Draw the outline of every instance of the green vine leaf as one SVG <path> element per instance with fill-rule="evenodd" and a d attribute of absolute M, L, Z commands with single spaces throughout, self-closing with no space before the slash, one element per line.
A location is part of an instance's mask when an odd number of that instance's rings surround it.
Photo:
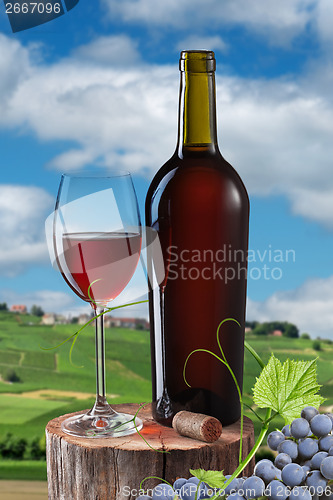
<path fill-rule="evenodd" d="M 226 480 L 226 479 L 223 474 L 223 471 L 217 471 L 198 469 L 194 470 L 190 469 L 190 473 L 194 476 L 198 478 L 201 482 L 205 482 L 207 484 L 212 488 L 221 488 L 223 487 Z"/>
<path fill-rule="evenodd" d="M 313 406 L 317 408 L 326 400 L 317 393 L 321 386 L 317 382 L 317 359 L 309 361 L 300 361 L 287 359 L 283 364 L 272 354 L 267 365 L 263 369 L 253 389 L 253 398 L 256 405 L 260 408 L 270 408 L 282 416 L 287 424 L 300 415 L 302 409 L 306 406 Z"/>

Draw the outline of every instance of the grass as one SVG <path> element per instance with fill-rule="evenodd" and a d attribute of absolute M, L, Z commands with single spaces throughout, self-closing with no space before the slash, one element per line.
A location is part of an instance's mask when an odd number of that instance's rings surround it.
<path fill-rule="evenodd" d="M 34 419 L 40 415 L 47 412 L 59 411 L 59 409 L 64 405 L 58 402 L 40 399 L 34 399 L 24 398 L 19 395 L 8 396 L 3 394 L 0 399 L 0 405 L 1 425 L 12 426 L 27 424 L 30 420 Z"/>
<path fill-rule="evenodd" d="M 46 461 L 38 461 L 26 460 L 22 461 L 6 460 L 0 460 L 0 480 L 22 480 L 47 481 Z"/>
<path fill-rule="evenodd" d="M 7 365 L 18 365 L 20 361 L 21 354 L 18 352 L 14 351 L 4 350 L 5 351 L 0 351 L 0 364 Z"/>
<path fill-rule="evenodd" d="M 22 359 L 22 366 L 29 366 L 35 368 L 47 369 L 48 370 L 56 368 L 56 357 L 54 353 L 48 352 L 44 352 L 42 351 L 40 352 L 26 351 Z"/>
<path fill-rule="evenodd" d="M 63 414 L 91 407 L 95 399 L 89 396 L 95 392 L 94 330 L 92 327 L 88 327 L 81 333 L 73 354 L 74 366 L 69 363 L 69 343 L 56 349 L 47 351 L 40 348 L 55 346 L 75 332 L 77 325 L 41 326 L 29 321 L 27 317 L 18 317 L 19 321 L 12 314 L 0 313 L 0 373 L 4 378 L 9 370 L 14 370 L 22 382 L 10 384 L 0 381 L 0 440 L 8 431 L 20 437 L 31 436 L 42 436 L 46 425 L 49 420 Z M 110 398 L 111 403 L 138 402 L 149 401 L 151 397 L 149 332 L 115 328 L 106 330 L 107 374 L 107 392 L 114 397 Z M 87 400 L 78 400 L 74 397 L 65 394 L 41 399 L 21 397 L 23 393 L 42 389 L 45 394 L 51 389 L 55 390 L 87 393 Z"/>
<path fill-rule="evenodd" d="M 69 363 L 69 343 L 53 350 L 42 350 L 41 347 L 52 347 L 60 343 L 76 331 L 77 325 L 39 326 L 36 318 L 0 312 L 0 374 L 4 377 L 8 370 L 14 370 L 23 382 L 10 384 L 0 381 L 0 440 L 8 431 L 19 437 L 42 437 L 48 421 L 62 414 L 78 411 L 92 406 L 94 398 L 90 396 L 95 391 L 94 330 L 90 325 L 80 335 L 73 353 L 74 366 Z M 107 388 L 111 403 L 138 402 L 151 401 L 151 383 L 149 333 L 145 331 L 135 331 L 127 329 L 114 328 L 106 331 L 106 352 Z M 321 343 L 322 351 L 314 351 L 312 347 L 313 340 L 248 336 L 247 340 L 267 363 L 272 351 L 282 362 L 289 357 L 295 359 L 308 360 L 318 357 L 318 380 L 323 386 L 321 390 L 322 395 L 327 398 L 326 407 L 333 405 L 333 344 Z M 16 462 L 4 460 L 0 462 L 0 479 L 45 479 L 45 462 L 32 462 L 28 461 Z M 243 393 L 245 402 L 252 405 L 251 390 L 260 371 L 257 363 L 247 351 L 245 357 Z M 25 392 L 43 390 L 44 397 L 24 397 Z M 76 399 L 71 393 L 75 391 L 87 394 L 87 400 Z M 276 419 L 271 428 L 280 427 L 285 423 L 280 419 Z M 49 390 L 64 391 L 59 395 L 47 395 Z M 254 420 L 255 432 L 259 432 L 260 424 Z M 246 414 L 252 418 L 252 413 L 246 410 Z"/>

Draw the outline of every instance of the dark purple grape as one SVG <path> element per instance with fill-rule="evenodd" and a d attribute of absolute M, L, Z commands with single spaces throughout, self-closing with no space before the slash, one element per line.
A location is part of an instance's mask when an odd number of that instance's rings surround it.
<path fill-rule="evenodd" d="M 305 473 L 301 466 L 295 463 L 292 463 L 285 466 L 282 471 L 282 479 L 283 483 L 290 487 L 299 486 L 303 482 L 305 475 Z"/>
<path fill-rule="evenodd" d="M 284 434 L 280 431 L 274 431 L 270 433 L 267 438 L 267 444 L 271 450 L 276 451 L 280 443 L 285 440 L 285 438 Z"/>
<path fill-rule="evenodd" d="M 152 500 L 173 500 L 175 495 L 175 492 L 173 488 L 169 485 L 165 483 L 160 483 L 160 484 L 156 486 L 153 490 L 152 495 Z"/>
<path fill-rule="evenodd" d="M 327 479 L 332 480 L 333 478 L 333 456 L 329 456 L 325 458 L 324 459 L 321 464 L 320 469 L 321 474 Z"/>
<path fill-rule="evenodd" d="M 276 479 L 276 468 L 273 463 L 269 460 L 268 459 L 264 459 L 259 461 L 256 465 L 254 469 L 254 475 L 261 478 L 266 484 L 270 483 L 273 479 Z"/>
<path fill-rule="evenodd" d="M 173 487 L 175 491 L 180 489 L 187 481 L 185 478 L 181 478 L 177 479 L 173 484 Z"/>
<path fill-rule="evenodd" d="M 288 454 L 284 453 L 279 453 L 276 457 L 274 463 L 274 464 L 278 469 L 282 470 L 283 468 L 283 467 L 292 462 L 292 460 L 290 456 Z"/>
<path fill-rule="evenodd" d="M 309 407 L 305 407 L 301 412 L 301 417 L 309 421 L 316 415 L 319 414 L 319 411 L 315 408 L 311 406 L 307 406 Z"/>
<path fill-rule="evenodd" d="M 290 426 L 289 425 L 285 425 L 282 429 L 281 431 L 285 436 L 286 437 L 291 437 L 290 428 Z"/>
<path fill-rule="evenodd" d="M 277 480 L 273 480 L 268 484 L 266 489 L 265 492 L 265 497 L 266 495 L 269 500 L 286 500 L 288 496 L 288 489 L 282 482 Z"/>
<path fill-rule="evenodd" d="M 227 495 L 228 495 L 233 492 L 236 492 L 238 488 L 239 482 L 238 478 L 234 478 L 224 490 Z M 232 475 L 227 475 L 225 477 L 227 481 L 231 476 Z"/>
<path fill-rule="evenodd" d="M 186 481 L 189 483 L 193 483 L 197 485 L 198 485 L 200 481 L 197 477 L 193 476 L 191 477 Z"/>
<path fill-rule="evenodd" d="M 255 499 L 260 497 L 264 495 L 265 485 L 264 481 L 260 478 L 255 476 L 251 476 L 245 480 L 243 484 L 242 489 L 244 496 L 247 500 L 251 499 Z"/>
<path fill-rule="evenodd" d="M 330 418 L 326 415 L 322 414 L 318 414 L 313 417 L 310 422 L 310 426 L 312 431 L 314 435 L 319 437 L 324 436 L 330 433 L 332 429 L 332 422 Z"/>
<path fill-rule="evenodd" d="M 311 469 L 316 470 L 320 470 L 320 466 L 324 458 L 328 457 L 328 453 L 323 451 L 320 452 L 318 452 L 311 458 L 310 465 Z"/>
<path fill-rule="evenodd" d="M 304 440 L 300 440 L 299 444 L 298 445 L 298 453 L 300 458 L 304 460 L 310 459 L 314 456 L 313 455 L 317 453 L 319 449 L 317 440 L 316 440 L 312 438 L 305 438 Z"/>
<path fill-rule="evenodd" d="M 315 470 L 311 472 L 310 472 L 307 477 L 305 483 L 308 487 L 311 494 L 312 495 L 318 494 L 316 495 L 322 495 L 326 487 L 327 483 L 327 479 L 323 477 L 319 470 Z"/>
<path fill-rule="evenodd" d="M 326 451 L 328 452 L 331 446 L 332 448 L 333 444 L 333 435 L 325 435 L 327 436 L 322 436 L 319 440 L 319 449 L 322 451 Z"/>
<path fill-rule="evenodd" d="M 296 418 L 290 425 L 290 431 L 291 435 L 297 439 L 304 438 L 308 436 L 310 429 L 310 425 L 308 421 L 304 418 Z"/>
<path fill-rule="evenodd" d="M 294 461 L 297 458 L 298 454 L 298 447 L 296 443 L 294 441 L 290 440 L 285 440 L 280 443 L 277 450 L 280 453 L 284 453 L 288 454 Z"/>
<path fill-rule="evenodd" d="M 197 500 L 201 499 L 200 498 L 200 493 L 198 492 L 197 494 L 198 486 L 193 482 L 188 481 L 180 488 L 179 493 L 181 500 L 195 500 L 196 494 L 197 496 Z M 157 498 L 156 498 L 156 500 L 161 500 Z"/>

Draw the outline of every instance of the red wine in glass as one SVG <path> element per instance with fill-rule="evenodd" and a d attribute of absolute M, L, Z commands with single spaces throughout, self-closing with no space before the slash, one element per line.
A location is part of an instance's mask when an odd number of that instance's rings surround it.
<path fill-rule="evenodd" d="M 107 303 L 117 297 L 129 282 L 137 266 L 141 247 L 141 234 L 137 233 L 116 232 L 110 233 L 63 233 L 63 255 L 66 266 L 66 272 L 63 266 L 62 272 L 64 279 L 67 280 L 73 290 L 79 297 L 88 302 Z"/>

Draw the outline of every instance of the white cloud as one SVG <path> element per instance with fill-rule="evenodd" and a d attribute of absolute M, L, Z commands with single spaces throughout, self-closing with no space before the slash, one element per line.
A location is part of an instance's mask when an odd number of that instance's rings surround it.
<path fill-rule="evenodd" d="M 248 81 L 237 78 L 219 78 L 218 99 L 221 120 L 220 133 L 220 143 L 225 157 L 234 165 L 241 175 L 250 193 L 261 196 L 273 194 L 285 194 L 289 199 L 293 212 L 333 228 L 333 173 L 332 169 L 333 147 L 333 105 L 328 87 L 322 82 L 316 87 L 313 76 L 304 76 L 298 81 L 290 82 L 286 80 L 267 81 L 260 79 L 253 81 Z M 316 78 L 320 81 L 320 70 L 317 66 Z M 333 80 L 333 70 L 326 80 Z"/>
<path fill-rule="evenodd" d="M 263 302 L 255 301 L 248 299 L 247 316 L 248 320 L 268 321 L 279 320 L 285 320 L 293 323 L 297 325 L 301 332 L 307 332 L 313 337 L 320 336 L 333 339 L 333 276 L 325 279 L 313 279 L 306 282 L 298 288 L 292 291 L 276 292 Z"/>
<path fill-rule="evenodd" d="M 15 304 L 25 304 L 28 310 L 34 305 L 38 305 L 46 312 L 53 312 L 60 313 L 66 310 L 71 306 L 75 306 L 75 297 L 73 297 L 69 294 L 57 291 L 47 290 L 30 291 L 25 293 L 21 293 L 10 289 L 2 289 L 0 293 L 1 301 L 7 303 L 9 307 Z M 87 309 L 89 313 L 89 308 L 87 308 Z"/>
<path fill-rule="evenodd" d="M 96 62 L 97 63 L 118 66 L 132 65 L 141 61 L 141 57 L 137 47 L 137 43 L 136 43 L 126 35 L 113 35 L 111 36 L 102 36 L 85 45 L 79 46 L 73 53 L 74 57 Z"/>
<path fill-rule="evenodd" d="M 102 0 L 107 9 L 109 14 L 112 19 L 119 17 L 126 22 L 132 22 L 145 24 L 149 26 L 170 27 L 184 31 L 209 25 L 212 29 L 230 25 L 242 25 L 249 30 L 263 34 L 275 43 L 284 44 L 301 33 L 312 19 L 312 12 L 315 5 L 323 0 L 281 0 L 277 2 L 273 0 L 204 0 L 172 0 L 161 2 L 153 0 Z"/>
<path fill-rule="evenodd" d="M 26 75 L 30 72 L 31 68 L 30 53 L 28 48 L 23 48 L 20 42 L 12 38 L 7 37 L 0 33 L 0 45 L 1 49 L 0 54 L 0 72 L 1 76 L 0 83 L 0 95 L 3 96 L 3 94 L 10 95 L 14 92 L 18 85 L 25 79 Z M 2 105 L 6 107 L 6 102 L 2 98 Z M 14 60 L 16 64 L 12 64 Z"/>
<path fill-rule="evenodd" d="M 185 50 L 189 49 L 194 50 L 200 49 L 227 52 L 228 48 L 227 42 L 226 44 L 221 37 L 217 35 L 213 36 L 208 36 L 190 35 L 177 43 L 177 50 L 182 51 L 180 50 Z"/>
<path fill-rule="evenodd" d="M 333 188 L 332 185 L 326 189 L 324 185 L 321 189 L 309 189 L 311 188 L 299 189 L 296 187 L 291 190 L 291 197 L 292 211 L 297 215 L 301 215 L 313 221 L 318 222 L 324 225 L 329 229 L 333 229 Z"/>
<path fill-rule="evenodd" d="M 90 59 L 75 55 L 52 64 L 31 66 L 26 49 L 13 40 L 2 36 L 0 40 L 0 66 L 5 70 L 10 64 L 2 49 L 14 50 L 19 60 L 24 60 L 21 77 L 12 86 L 4 89 L 0 103 L 0 127 L 25 127 L 33 132 L 42 140 L 68 140 L 78 144 L 49 162 L 55 169 L 70 170 L 81 168 L 86 164 L 115 166 L 151 176 L 172 154 L 176 141 L 179 76 L 176 63 L 172 66 L 143 64 L 122 68 L 98 62 L 91 54 Z M 333 227 L 330 215 L 333 209 L 333 176 L 332 172 L 333 144 L 333 103 L 331 91 L 333 80 L 333 67 L 318 62 L 309 69 L 309 73 L 296 79 L 250 79 L 223 75 L 218 70 L 217 85 L 217 102 L 220 143 L 223 154 L 235 167 L 242 177 L 251 195 L 283 194 L 287 196 L 295 213 Z M 124 42 L 124 37 L 115 37 L 112 42 L 118 41 L 121 47 Z M 98 47 L 98 39 L 89 46 Z"/>
<path fill-rule="evenodd" d="M 29 266 L 47 262 L 48 257 L 45 239 L 44 228 L 44 220 L 53 203 L 52 197 L 44 190 L 40 188 L 15 185 L 0 185 L 0 217 L 1 235 L 0 258 L 0 274 L 7 276 L 14 276 Z"/>
<path fill-rule="evenodd" d="M 333 2 L 330 0 L 320 0 L 317 2 L 316 15 L 316 27 L 318 31 L 319 35 L 321 39 L 324 43 L 329 42 L 330 45 L 333 41 L 332 18 L 333 20 Z"/>
<path fill-rule="evenodd" d="M 156 26 L 160 29 L 171 28 L 184 32 L 192 32 L 194 28 L 201 33 L 208 25 L 211 31 L 222 30 L 226 27 L 239 26 L 250 32 L 258 34 L 268 40 L 273 45 L 288 46 L 295 39 L 301 35 L 310 33 L 312 37 L 317 37 L 322 46 L 330 48 L 333 41 L 332 19 L 333 15 L 333 4 L 332 0 L 272 0 L 204 0 L 190 0 L 159 2 L 152 0 L 101 0 L 108 14 L 111 19 L 119 18 L 126 22 L 146 25 L 150 28 Z"/>
<path fill-rule="evenodd" d="M 12 95 L 8 95 L 10 105 L 3 108 L 0 117 L 0 126 L 29 126 L 41 140 L 63 140 L 76 141 L 82 149 L 72 149 L 50 162 L 63 170 L 79 167 L 85 162 L 100 159 L 100 163 L 126 168 L 129 164 L 132 171 L 147 168 L 154 169 L 171 153 L 176 137 L 178 80 L 177 74 L 172 77 L 173 69 L 166 67 L 143 67 L 118 70 L 113 67 L 100 66 L 74 59 L 62 61 L 50 67 L 41 67 L 30 74 L 26 73 L 25 78 Z M 7 96 L 3 95 L 1 102 L 5 102 Z"/>
<path fill-rule="evenodd" d="M 94 161 L 96 157 L 96 151 L 86 148 L 88 149 L 71 149 L 55 157 L 48 163 L 48 167 L 56 169 L 61 171 L 66 170 L 67 172 L 80 170 L 80 169 Z"/>

